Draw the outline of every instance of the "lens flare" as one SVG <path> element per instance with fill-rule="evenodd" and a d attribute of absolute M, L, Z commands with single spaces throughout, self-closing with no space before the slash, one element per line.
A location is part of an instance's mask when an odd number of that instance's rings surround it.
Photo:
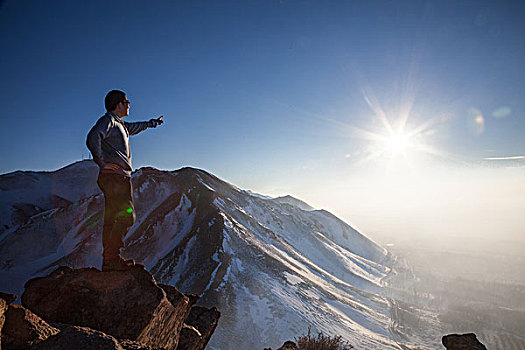
<path fill-rule="evenodd" d="M 475 122 L 478 124 L 482 124 L 484 123 L 484 119 L 483 116 L 479 115 L 475 118 Z"/>
<path fill-rule="evenodd" d="M 468 110 L 468 120 L 469 128 L 471 132 L 477 135 L 479 135 L 483 134 L 485 127 L 485 119 L 482 114 L 482 113 L 479 109 L 472 107 Z"/>

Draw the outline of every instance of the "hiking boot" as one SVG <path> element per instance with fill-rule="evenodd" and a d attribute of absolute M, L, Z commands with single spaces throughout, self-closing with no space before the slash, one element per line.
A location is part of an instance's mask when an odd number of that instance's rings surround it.
<path fill-rule="evenodd" d="M 102 271 L 104 272 L 111 271 L 123 271 L 128 270 L 134 266 L 135 266 L 135 261 L 132 259 L 124 259 L 119 256 L 117 258 L 113 259 L 104 259 L 102 267 Z"/>

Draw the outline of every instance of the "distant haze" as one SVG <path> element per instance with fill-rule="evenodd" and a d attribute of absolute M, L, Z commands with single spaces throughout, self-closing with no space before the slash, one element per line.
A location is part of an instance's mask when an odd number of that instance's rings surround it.
<path fill-rule="evenodd" d="M 402 245 L 406 247 L 433 247 L 440 250 L 460 247 L 465 250 L 524 251 L 525 239 L 523 232 L 525 221 L 523 217 L 525 206 L 525 168 L 498 166 L 476 165 L 472 166 L 433 166 L 421 167 L 416 174 L 408 171 L 386 175 L 383 169 L 354 169 L 324 176 L 308 172 L 290 188 L 295 196 L 315 207 L 329 210 L 353 225 L 372 238 L 383 244 Z M 276 195 L 285 189 L 268 184 L 263 193 Z"/>
<path fill-rule="evenodd" d="M 473 254 L 486 257 L 487 265 L 492 258 L 499 256 L 507 257 L 510 270 L 510 262 L 516 260 L 525 268 L 525 263 L 521 257 L 525 251 L 524 220 L 525 200 L 525 168 L 476 166 L 472 167 L 430 167 L 413 176 L 385 176 L 378 172 L 361 173 L 357 171 L 346 178 L 328 176 L 316 186 L 297 185 L 298 196 L 317 208 L 325 208 L 336 214 L 373 239 L 395 251 L 415 251 L 427 249 L 435 252 L 448 251 Z M 462 266 L 456 266 L 456 273 L 469 272 Z M 516 276 L 525 283 L 525 273 L 517 269 L 520 276 Z M 439 265 L 440 261 L 429 261 L 429 264 Z"/>

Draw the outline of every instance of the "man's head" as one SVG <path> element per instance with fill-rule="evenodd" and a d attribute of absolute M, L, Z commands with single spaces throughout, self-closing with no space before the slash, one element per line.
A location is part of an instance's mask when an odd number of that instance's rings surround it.
<path fill-rule="evenodd" d="M 125 116 L 129 115 L 129 111 L 130 103 L 127 99 L 125 93 L 119 90 L 112 90 L 106 95 L 105 100 L 105 106 L 107 111 L 115 114 L 121 118 L 125 117 Z"/>

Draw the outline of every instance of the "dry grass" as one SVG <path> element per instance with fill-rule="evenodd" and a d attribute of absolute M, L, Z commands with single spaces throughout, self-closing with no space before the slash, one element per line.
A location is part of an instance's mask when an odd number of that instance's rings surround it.
<path fill-rule="evenodd" d="M 348 350 L 353 348 L 352 345 L 343 340 L 341 336 L 330 337 L 325 335 L 321 332 L 315 337 L 311 336 L 311 330 L 309 326 L 307 335 L 302 336 L 296 339 L 297 345 L 300 350 Z"/>

